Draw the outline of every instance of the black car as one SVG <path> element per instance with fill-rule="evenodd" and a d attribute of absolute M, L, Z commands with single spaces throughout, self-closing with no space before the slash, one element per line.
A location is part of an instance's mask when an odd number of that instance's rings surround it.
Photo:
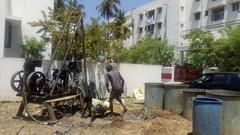
<path fill-rule="evenodd" d="M 220 72 L 218 73 L 208 73 L 204 74 L 198 79 L 192 81 L 189 86 L 191 88 L 211 89 L 223 89 L 227 90 L 240 91 L 240 73 L 238 72 Z"/>

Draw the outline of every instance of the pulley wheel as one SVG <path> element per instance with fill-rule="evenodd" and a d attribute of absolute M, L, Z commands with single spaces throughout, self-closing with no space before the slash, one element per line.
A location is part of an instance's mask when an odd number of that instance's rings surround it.
<path fill-rule="evenodd" d="M 24 73 L 23 70 L 21 70 L 16 72 L 12 75 L 10 83 L 13 90 L 17 92 L 21 92 L 23 88 L 23 77 Z"/>

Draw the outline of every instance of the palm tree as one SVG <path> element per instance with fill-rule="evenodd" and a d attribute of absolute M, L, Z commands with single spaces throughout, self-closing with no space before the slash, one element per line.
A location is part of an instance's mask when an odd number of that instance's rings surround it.
<path fill-rule="evenodd" d="M 120 0 L 102 0 L 102 1 L 98 7 L 97 5 L 97 9 L 98 11 L 101 15 L 103 17 L 106 19 L 107 19 L 108 24 L 108 28 L 109 30 L 109 24 L 110 18 L 114 16 L 115 12 L 119 11 L 118 10 L 118 7 L 116 6 L 120 5 Z M 110 31 L 108 30 L 108 35 L 110 41 Z"/>
<path fill-rule="evenodd" d="M 59 9 L 65 9 L 65 7 L 64 0 L 54 0 L 54 11 L 55 11 Z"/>
<path fill-rule="evenodd" d="M 115 12 L 119 11 L 118 10 L 117 4 L 118 5 L 120 5 L 120 0 L 102 0 L 102 1 L 99 6 L 97 6 L 98 11 L 101 15 L 103 17 L 108 20 L 108 25 L 109 23 L 109 19 L 114 16 Z"/>
<path fill-rule="evenodd" d="M 113 24 L 112 31 L 113 29 L 113 35 L 116 39 L 120 39 L 123 40 L 129 37 L 131 33 L 131 32 L 127 23 L 126 22 L 125 12 L 126 13 L 124 10 L 120 10 L 116 13 L 115 18 Z"/>

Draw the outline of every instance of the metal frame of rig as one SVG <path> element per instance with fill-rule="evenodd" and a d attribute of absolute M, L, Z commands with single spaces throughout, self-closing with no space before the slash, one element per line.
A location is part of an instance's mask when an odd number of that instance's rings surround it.
<path fill-rule="evenodd" d="M 73 9 L 69 14 L 68 20 L 67 21 L 60 36 L 60 39 L 57 44 L 56 49 L 51 58 L 46 74 L 39 71 L 35 71 L 35 67 L 41 67 L 42 63 L 42 60 L 26 59 L 23 67 L 24 69 L 13 74 L 11 81 L 11 85 L 13 89 L 18 92 L 17 96 L 22 96 L 22 101 L 16 115 L 18 117 L 24 117 L 29 118 L 37 122 L 44 122 L 55 123 L 59 119 L 63 117 L 67 113 L 73 113 L 85 108 L 86 107 L 83 98 L 93 92 L 96 94 L 96 87 L 91 87 L 92 89 L 89 88 L 87 84 L 86 65 L 85 53 L 84 32 L 84 26 L 83 17 L 84 13 L 81 9 L 77 23 L 74 25 L 73 38 L 71 38 L 69 44 L 65 45 L 66 50 L 65 51 L 63 59 L 58 69 L 51 70 L 52 65 L 57 52 L 61 45 L 64 34 L 67 30 L 67 27 L 70 23 L 71 18 L 73 15 Z M 71 62 L 67 61 L 67 57 L 70 51 L 70 48 L 73 48 L 74 40 L 81 34 L 83 53 L 83 58 L 78 61 L 75 55 Z M 82 80 L 78 78 L 81 73 L 82 77 Z M 77 51 L 76 48 L 78 47 L 74 47 L 75 51 Z M 50 71 L 53 74 L 49 75 Z"/>

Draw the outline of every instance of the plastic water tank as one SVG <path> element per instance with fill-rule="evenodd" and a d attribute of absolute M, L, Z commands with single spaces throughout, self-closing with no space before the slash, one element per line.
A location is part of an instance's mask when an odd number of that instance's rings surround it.
<path fill-rule="evenodd" d="M 223 135 L 221 134 L 222 124 L 222 100 L 214 98 L 206 97 L 204 97 L 200 96 L 202 97 L 197 97 L 193 99 L 193 135 Z"/>

